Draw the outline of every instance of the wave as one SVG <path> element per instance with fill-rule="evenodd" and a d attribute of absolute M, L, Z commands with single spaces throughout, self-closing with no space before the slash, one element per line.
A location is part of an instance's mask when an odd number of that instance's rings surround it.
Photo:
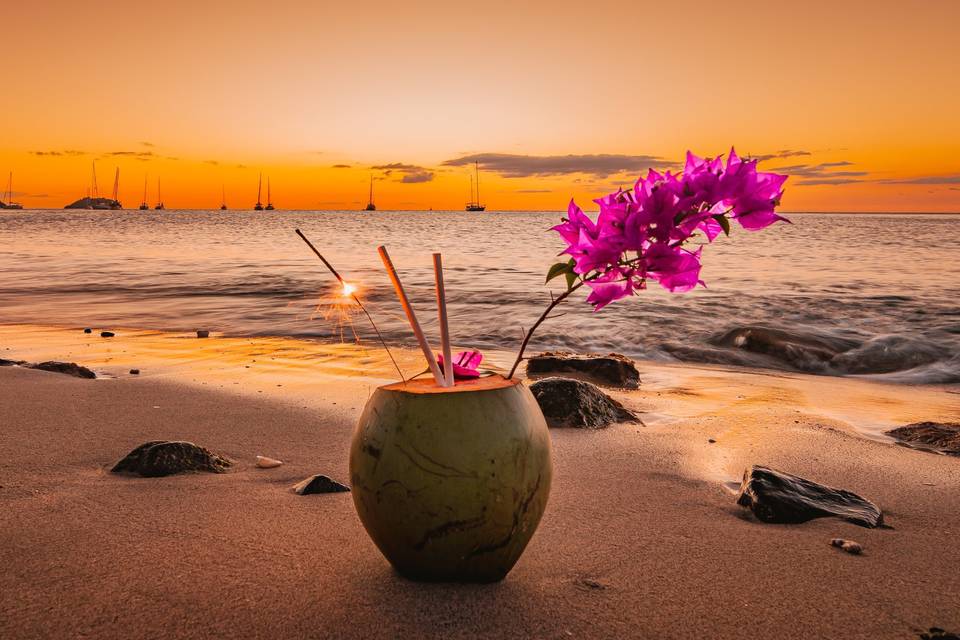
<path fill-rule="evenodd" d="M 960 383 L 960 356 L 955 345 L 915 336 L 891 335 L 859 337 L 821 329 L 777 328 L 761 325 L 748 325 L 729 329 L 709 337 L 706 345 L 687 345 L 671 342 L 663 346 L 664 351 L 680 361 L 769 368 L 825 375 L 850 375 L 882 377 L 890 381 L 909 383 Z"/>

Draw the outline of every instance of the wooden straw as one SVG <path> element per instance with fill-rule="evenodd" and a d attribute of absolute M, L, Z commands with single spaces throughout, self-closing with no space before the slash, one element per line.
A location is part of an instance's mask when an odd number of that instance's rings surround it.
<path fill-rule="evenodd" d="M 444 381 L 432 351 L 420 326 L 413 309 L 407 297 L 394 266 L 384 246 L 378 246 L 378 252 L 388 273 L 412 329 L 426 359 L 429 368 L 438 386 L 444 386 Z"/>
<path fill-rule="evenodd" d="M 444 363 L 443 371 L 444 379 L 443 386 L 448 387 L 454 386 L 453 364 L 450 340 L 443 274 L 442 258 L 440 253 L 433 253 L 433 258 L 439 319 L 442 352 Z"/>

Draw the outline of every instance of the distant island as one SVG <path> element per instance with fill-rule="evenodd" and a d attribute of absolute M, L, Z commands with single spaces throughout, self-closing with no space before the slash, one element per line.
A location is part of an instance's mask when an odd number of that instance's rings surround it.
<path fill-rule="evenodd" d="M 85 197 L 65 206 L 64 209 L 85 209 L 108 210 L 122 209 L 122 205 L 118 200 L 109 198 L 98 197 L 94 198 L 90 197 Z"/>

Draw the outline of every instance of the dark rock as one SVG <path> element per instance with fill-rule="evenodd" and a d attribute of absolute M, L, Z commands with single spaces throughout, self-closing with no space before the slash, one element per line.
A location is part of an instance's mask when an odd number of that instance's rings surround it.
<path fill-rule="evenodd" d="M 27 365 L 26 361 L 14 360 L 0 358 L 0 366 L 18 366 Z"/>
<path fill-rule="evenodd" d="M 343 492 L 349 492 L 350 488 L 324 475 L 317 474 L 304 480 L 293 487 L 294 492 L 300 495 L 304 495 Z"/>
<path fill-rule="evenodd" d="M 960 423 L 919 422 L 900 427 L 887 431 L 886 433 L 904 443 L 917 448 L 928 449 L 950 455 L 960 456 Z"/>
<path fill-rule="evenodd" d="M 204 448 L 189 442 L 177 441 L 152 441 L 141 445 L 133 450 L 112 468 L 112 473 L 132 473 L 147 477 L 158 477 L 187 472 L 201 472 L 222 473 L 233 464 L 227 459 L 217 455 Z"/>
<path fill-rule="evenodd" d="M 134 375 L 138 375 L 140 374 L 140 370 L 138 369 L 130 369 L 129 372 L 129 374 Z"/>
<path fill-rule="evenodd" d="M 553 377 L 537 381 L 530 387 L 550 427 L 601 428 L 620 422 L 640 422 L 639 418 L 592 384 L 578 380 Z"/>
<path fill-rule="evenodd" d="M 566 352 L 546 352 L 527 359 L 526 370 L 528 376 L 535 376 L 565 374 L 572 374 L 586 378 L 596 383 L 613 387 L 635 389 L 639 388 L 639 373 L 632 360 L 619 354 L 612 353 L 606 356 L 590 354 L 582 355 Z"/>
<path fill-rule="evenodd" d="M 208 338 L 209 336 L 209 331 L 207 330 L 198 330 L 197 329 L 196 334 L 198 338 Z"/>
<path fill-rule="evenodd" d="M 882 512 L 875 504 L 849 491 L 828 487 L 797 476 L 756 465 L 745 471 L 737 498 L 738 504 L 749 508 L 760 521 L 771 523 L 801 523 L 818 517 L 838 517 L 857 525 L 872 528 L 881 525 L 883 521 Z"/>
<path fill-rule="evenodd" d="M 854 541 L 842 539 L 843 538 L 835 538 L 831 540 L 831 545 L 853 555 L 861 555 L 863 550 L 862 545 Z"/>
<path fill-rule="evenodd" d="M 92 333 L 92 329 L 90 328 L 86 328 L 82 331 L 86 334 L 90 334 Z"/>
<path fill-rule="evenodd" d="M 73 363 L 53 361 L 48 361 L 35 364 L 28 365 L 29 368 L 52 372 L 60 373 L 81 378 L 92 379 L 96 378 L 96 374 L 88 368 Z"/>
<path fill-rule="evenodd" d="M 712 438 L 710 438 L 709 440 L 708 438 L 708 443 L 712 443 L 710 444 L 716 443 L 716 440 Z"/>
<path fill-rule="evenodd" d="M 814 332 L 789 331 L 761 326 L 746 326 L 729 330 L 721 334 L 711 337 L 708 341 L 711 345 L 737 349 L 769 357 L 802 371 L 821 373 L 829 370 L 833 358 L 843 352 L 860 346 L 860 341 Z"/>
<path fill-rule="evenodd" d="M 116 333 L 109 331 L 102 331 L 100 334 L 101 337 L 107 338 L 114 337 Z"/>
<path fill-rule="evenodd" d="M 938 627 L 931 627 L 928 631 L 919 635 L 920 640 L 960 640 L 960 635 L 952 633 Z"/>

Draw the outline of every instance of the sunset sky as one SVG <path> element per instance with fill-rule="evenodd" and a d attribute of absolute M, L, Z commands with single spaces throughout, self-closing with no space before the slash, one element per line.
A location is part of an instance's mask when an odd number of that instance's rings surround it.
<path fill-rule="evenodd" d="M 15 198 L 30 207 L 58 208 L 84 194 L 95 159 L 103 195 L 110 191 L 115 166 L 121 169 L 121 199 L 128 208 L 139 204 L 145 175 L 150 174 L 150 202 L 155 200 L 155 179 L 161 176 L 168 208 L 218 207 L 223 183 L 230 207 L 247 208 L 255 201 L 258 172 L 271 176 L 277 208 L 356 208 L 365 202 L 369 175 L 375 175 L 379 208 L 461 208 L 468 197 L 470 160 L 481 161 L 483 200 L 493 209 L 558 209 L 626 184 L 647 166 L 670 167 L 689 148 L 705 156 L 725 152 L 733 143 L 739 152 L 765 158 L 760 167 L 792 173 L 783 207 L 790 211 L 960 211 L 960 1 L 810 1 L 802 3 L 689 0 L 683 3 L 594 0 L 590 2 L 341 2 L 276 0 L 269 2 L 42 1 L 6 3 L 4 10 L 3 116 L 0 120 L 0 172 L 14 171 Z"/>

